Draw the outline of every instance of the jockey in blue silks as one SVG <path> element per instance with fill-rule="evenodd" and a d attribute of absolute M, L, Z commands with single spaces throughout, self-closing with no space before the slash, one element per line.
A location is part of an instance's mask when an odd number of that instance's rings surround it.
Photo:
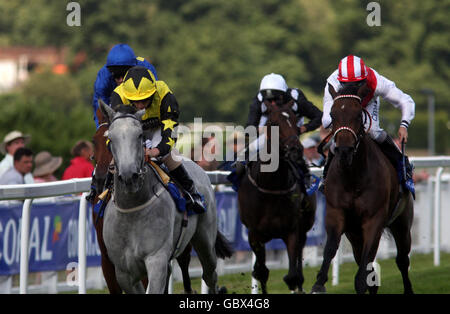
<path fill-rule="evenodd" d="M 115 88 L 121 84 L 126 73 L 131 67 L 139 65 L 144 67 L 150 70 L 157 80 L 156 68 L 142 57 L 137 57 L 131 47 L 126 44 L 118 44 L 113 46 L 108 54 L 106 63 L 98 72 L 94 85 L 94 94 L 92 103 L 95 123 L 97 128 L 99 127 L 98 118 L 96 114 L 99 105 L 98 100 L 102 99 L 106 104 L 110 105 L 110 97 Z M 94 199 L 96 194 L 102 191 L 96 191 L 96 186 L 92 182 L 90 194 L 87 197 L 88 202 Z"/>
<path fill-rule="evenodd" d="M 116 87 L 121 84 L 125 75 L 129 68 L 137 65 L 142 66 L 150 70 L 157 80 L 157 74 L 154 66 L 142 57 L 137 57 L 131 47 L 126 44 L 117 44 L 112 48 L 108 54 L 106 63 L 98 72 L 94 85 L 94 94 L 92 103 L 96 127 L 98 127 L 98 119 L 96 115 L 96 112 L 98 108 L 98 100 L 102 99 L 106 104 L 110 104 L 110 98 L 111 94 Z"/>

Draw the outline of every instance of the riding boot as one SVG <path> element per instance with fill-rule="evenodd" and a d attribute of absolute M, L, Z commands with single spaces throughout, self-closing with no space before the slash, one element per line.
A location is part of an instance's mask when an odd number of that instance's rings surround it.
<path fill-rule="evenodd" d="M 86 196 L 86 200 L 90 203 L 94 200 L 97 194 L 97 189 L 96 187 L 94 177 L 95 179 L 95 170 L 92 175 L 90 190 L 90 191 L 89 195 Z"/>
<path fill-rule="evenodd" d="M 174 178 L 190 196 L 186 197 L 186 202 L 187 208 L 193 211 L 198 214 L 203 213 L 207 210 L 206 209 L 203 204 L 201 196 L 197 190 L 193 181 L 182 164 L 179 166 L 170 172 L 170 173 Z"/>
<path fill-rule="evenodd" d="M 305 160 L 302 158 L 297 162 L 296 163 L 297 169 L 299 169 L 298 173 L 299 171 L 300 176 L 303 176 L 304 183 L 305 185 L 305 189 L 308 189 L 310 185 L 311 179 L 311 174 L 307 165 L 306 164 Z"/>
<path fill-rule="evenodd" d="M 325 183 L 325 181 L 329 167 L 334 156 L 334 154 L 329 149 L 325 165 L 324 166 L 322 179 L 318 188 L 320 192 L 324 193 Z"/>
<path fill-rule="evenodd" d="M 399 167 L 400 167 L 403 155 L 397 146 L 389 135 L 387 135 L 385 140 L 381 143 L 379 145 L 382 151 L 390 161 L 396 170 L 396 171 L 400 171 Z M 408 157 L 406 155 L 405 157 L 406 179 L 408 181 L 412 180 L 413 174 L 413 168 L 409 161 Z"/>
<path fill-rule="evenodd" d="M 86 200 L 90 203 L 94 200 L 97 194 L 96 187 L 94 183 L 93 183 L 92 183 L 90 188 L 90 192 L 89 195 L 86 196 Z M 93 182 L 93 180 L 91 181 Z"/>

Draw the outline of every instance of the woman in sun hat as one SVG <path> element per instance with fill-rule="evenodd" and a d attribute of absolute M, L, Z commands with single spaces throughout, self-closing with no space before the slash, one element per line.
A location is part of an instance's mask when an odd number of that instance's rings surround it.
<path fill-rule="evenodd" d="M 0 177 L 13 166 L 13 156 L 15 152 L 18 148 L 23 147 L 30 141 L 31 137 L 30 135 L 24 134 L 21 131 L 15 130 L 8 133 L 4 138 L 2 143 L 0 143 L 0 152 L 6 155 L 0 163 Z M 25 183 L 28 184 L 34 182 L 32 174 L 29 173 L 24 176 Z"/>
<path fill-rule="evenodd" d="M 35 168 L 33 172 L 34 180 L 37 183 L 42 182 L 46 182 L 57 181 L 58 179 L 54 176 L 54 172 L 61 166 L 62 162 L 62 157 L 55 157 L 51 155 L 48 151 L 42 151 L 36 155 L 35 160 Z"/>

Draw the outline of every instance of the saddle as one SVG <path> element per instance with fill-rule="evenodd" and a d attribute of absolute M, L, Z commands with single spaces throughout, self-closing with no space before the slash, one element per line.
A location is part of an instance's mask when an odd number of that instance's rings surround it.
<path fill-rule="evenodd" d="M 171 176 L 169 171 L 167 167 L 163 164 L 160 165 L 153 161 L 149 159 L 148 164 L 150 168 L 154 172 L 156 176 L 170 194 L 176 205 L 176 207 L 179 212 L 187 212 L 187 216 L 193 215 L 197 213 L 187 208 L 186 204 L 187 202 L 185 197 L 191 197 L 187 195 L 187 193 Z M 203 204 L 205 204 L 204 200 L 203 195 L 201 195 Z"/>

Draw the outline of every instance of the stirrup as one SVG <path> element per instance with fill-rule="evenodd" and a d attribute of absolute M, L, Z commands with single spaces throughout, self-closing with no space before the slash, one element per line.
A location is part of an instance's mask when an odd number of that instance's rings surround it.
<path fill-rule="evenodd" d="M 323 194 L 324 194 L 324 190 L 325 186 L 324 180 L 323 178 L 319 184 L 318 190 Z"/>
<path fill-rule="evenodd" d="M 207 211 L 203 204 L 201 196 L 197 193 L 192 193 L 187 192 L 186 195 L 186 200 L 187 200 L 186 204 L 187 208 L 198 214 L 201 214 Z"/>
<path fill-rule="evenodd" d="M 98 194 L 97 193 L 96 189 L 91 187 L 91 189 L 89 195 L 86 196 L 86 200 L 89 202 L 91 202 L 96 198 L 94 197 Z"/>

